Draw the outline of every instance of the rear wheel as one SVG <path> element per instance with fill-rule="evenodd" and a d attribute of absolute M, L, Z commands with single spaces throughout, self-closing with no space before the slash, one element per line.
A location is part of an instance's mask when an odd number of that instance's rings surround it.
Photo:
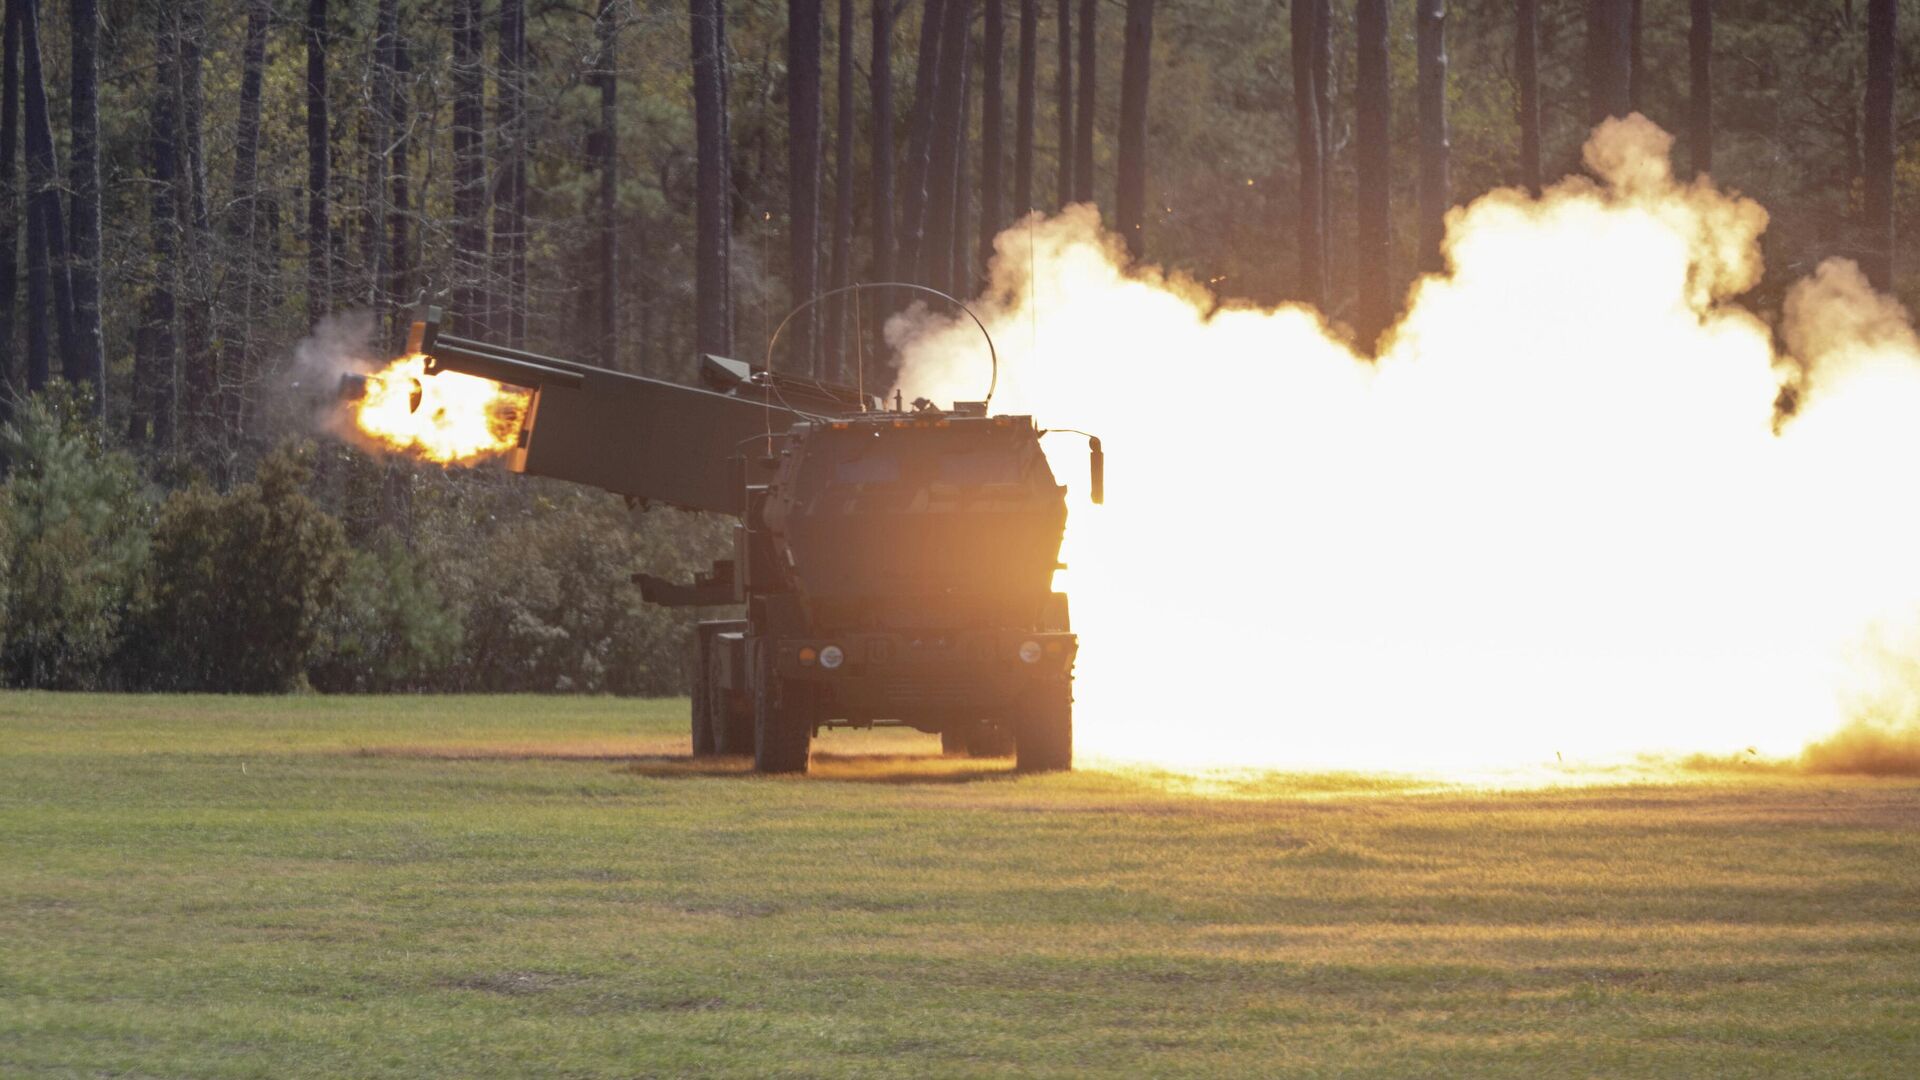
<path fill-rule="evenodd" d="M 972 728 L 963 726 L 946 729 L 940 732 L 942 755 L 951 757 L 965 756 L 969 753 Z"/>
<path fill-rule="evenodd" d="M 972 758 L 1003 758 L 1012 756 L 1017 752 L 1014 734 L 1006 724 L 987 721 L 982 721 L 972 728 L 969 738 L 967 752 Z"/>
<path fill-rule="evenodd" d="M 720 697 L 712 681 L 712 667 L 709 661 L 706 641 L 696 632 L 692 645 L 693 661 L 690 716 L 692 755 L 696 758 L 713 756 L 717 751 L 713 718 L 715 698 Z"/>
<path fill-rule="evenodd" d="M 754 712 L 750 696 L 726 689 L 722 683 L 723 654 L 719 643 L 708 649 L 708 666 L 711 701 L 710 712 L 715 752 L 722 755 L 745 756 L 754 753 Z"/>
<path fill-rule="evenodd" d="M 1064 771 L 1072 768 L 1072 708 L 1071 683 L 1066 679 L 1036 685 L 1027 692 L 1015 718 L 1017 769 L 1023 772 Z"/>
<path fill-rule="evenodd" d="M 782 684 L 775 675 L 771 648 L 762 642 L 750 642 L 754 677 L 755 771 L 761 773 L 803 773 L 807 770 L 813 719 L 810 697 L 805 686 Z"/>

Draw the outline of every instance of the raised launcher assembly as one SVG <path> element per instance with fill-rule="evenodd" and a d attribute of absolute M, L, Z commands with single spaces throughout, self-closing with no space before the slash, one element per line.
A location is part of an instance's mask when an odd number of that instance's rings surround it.
<path fill-rule="evenodd" d="M 1031 416 L 989 416 L 985 403 L 889 410 L 845 386 L 783 376 L 731 359 L 702 357 L 699 389 L 441 334 L 437 309 L 412 328 L 411 351 L 426 355 L 426 372 L 459 371 L 530 389 L 532 395 L 510 463 L 513 470 L 591 485 L 638 500 L 736 515 L 734 554 L 688 584 L 635 575 L 648 602 L 676 606 L 744 605 L 745 618 L 699 622 L 694 632 L 692 732 L 694 755 L 751 754 L 760 772 L 804 772 L 813 734 L 826 727 L 906 726 L 941 735 L 946 750 L 992 757 L 1014 752 L 1021 770 L 1067 770 L 1072 762 L 1071 677 L 1077 649 L 1065 595 L 1051 590 L 1066 518 L 1065 488 L 1056 483 Z M 1101 499 L 1104 461 L 1098 440 L 1090 438 L 1093 501 Z"/>

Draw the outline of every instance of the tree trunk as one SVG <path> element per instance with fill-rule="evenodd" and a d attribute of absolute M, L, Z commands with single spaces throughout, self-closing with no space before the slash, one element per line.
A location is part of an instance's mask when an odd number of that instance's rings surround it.
<path fill-rule="evenodd" d="M 373 43 L 368 53 L 365 80 L 371 92 L 371 106 L 362 114 L 360 130 L 361 150 L 361 259 L 364 276 L 361 285 L 362 300 L 375 314 L 376 324 L 390 332 L 391 324 L 387 290 L 387 225 L 389 213 L 388 150 L 394 139 L 393 123 L 397 80 L 393 66 L 397 27 L 398 0 L 377 0 Z"/>
<path fill-rule="evenodd" d="M 835 190 L 828 282 L 831 289 L 841 289 L 852 282 L 852 250 L 854 221 L 855 117 L 855 0 L 837 0 Z M 824 378 L 842 382 L 849 334 L 847 323 L 850 296 L 843 293 L 831 297 L 823 367 Z"/>
<path fill-rule="evenodd" d="M 1867 238 L 1862 261 L 1871 282 L 1882 291 L 1893 289 L 1896 243 L 1893 200 L 1896 138 L 1895 88 L 1898 75 L 1897 0 L 1867 0 L 1867 67 L 1864 109 L 1864 213 Z"/>
<path fill-rule="evenodd" d="M 389 152 L 388 171 L 391 197 L 387 215 L 389 244 L 388 293 L 392 314 L 392 333 L 396 346 L 404 342 L 410 321 L 410 309 L 414 299 L 411 278 L 409 232 L 410 197 L 409 188 L 412 111 L 408 85 L 411 71 L 411 51 L 396 26 L 390 44 L 387 72 L 392 81 L 389 99 Z"/>
<path fill-rule="evenodd" d="M 1391 259 L 1390 202 L 1390 126 L 1391 104 L 1388 0 L 1358 0 L 1356 11 L 1357 59 L 1356 67 L 1357 251 L 1356 278 L 1358 286 L 1356 328 L 1361 348 L 1371 350 L 1392 319 L 1395 305 Z"/>
<path fill-rule="evenodd" d="M 891 0 L 870 0 L 872 25 L 870 91 L 872 113 L 871 174 L 872 234 L 872 270 L 875 281 L 889 281 L 893 273 L 895 250 L 894 213 L 894 159 L 891 41 L 894 29 Z"/>
<path fill-rule="evenodd" d="M 69 382 L 91 387 L 93 415 L 103 417 L 106 403 L 105 367 L 100 308 L 100 273 L 102 268 L 100 163 L 97 58 L 99 19 L 95 0 L 69 0 L 71 20 L 71 269 L 76 343 L 66 375 Z"/>
<path fill-rule="evenodd" d="M 599 212 L 598 352 L 601 365 L 618 371 L 620 328 L 619 224 L 618 59 L 618 22 L 620 15 L 615 0 L 600 0 L 596 23 L 597 58 L 596 71 L 600 102 L 600 127 L 598 132 Z"/>
<path fill-rule="evenodd" d="M 1610 117 L 1622 117 L 1631 113 L 1632 63 L 1633 44 L 1631 0 L 1588 0 L 1588 61 L 1589 117 L 1591 123 L 1596 125 Z"/>
<path fill-rule="evenodd" d="M 1143 230 L 1147 165 L 1147 118 L 1154 0 L 1127 0 L 1124 50 L 1120 97 L 1120 117 L 1116 195 L 1116 223 L 1134 260 L 1142 259 L 1145 250 Z"/>
<path fill-rule="evenodd" d="M 1645 83 L 1645 74 L 1643 68 L 1643 0 L 1629 0 L 1628 26 L 1629 46 L 1628 98 L 1630 109 L 1635 112 L 1643 111 L 1643 95 Z"/>
<path fill-rule="evenodd" d="M 1080 0 L 1076 31 L 1078 36 L 1077 83 L 1074 141 L 1074 197 L 1076 202 L 1093 203 L 1095 199 L 1093 140 L 1096 117 L 1096 54 L 1097 34 L 1096 17 L 1098 0 Z"/>
<path fill-rule="evenodd" d="M 1537 197 L 1543 184 L 1541 157 L 1541 112 L 1538 65 L 1539 43 L 1539 0 L 1517 0 L 1516 13 L 1515 68 L 1518 87 L 1518 120 L 1521 134 L 1520 167 L 1522 183 Z"/>
<path fill-rule="evenodd" d="M 962 76 L 968 59 L 967 32 L 971 19 L 971 0 L 945 0 L 934 116 L 934 134 L 930 153 L 926 236 L 917 268 L 918 281 L 938 289 L 948 284 L 953 262 L 956 180 L 961 141 L 965 138 L 965 82 Z"/>
<path fill-rule="evenodd" d="M 1714 135 L 1712 96 L 1713 0 L 1691 0 L 1691 22 L 1689 36 L 1690 64 L 1689 147 L 1693 173 L 1697 177 L 1711 173 Z"/>
<path fill-rule="evenodd" d="M 490 319 L 491 331 L 516 348 L 524 345 L 527 305 L 525 267 L 526 225 L 524 214 L 525 201 L 527 128 L 525 112 L 525 0 L 501 0 L 498 31 L 497 130 L 500 134 L 493 214 L 493 272 L 496 306 Z"/>
<path fill-rule="evenodd" d="M 718 14 L 712 23 L 718 62 L 719 95 L 722 106 L 719 116 L 720 144 L 724 149 L 723 161 L 724 165 L 723 209 L 729 223 L 727 237 L 728 245 L 724 252 L 726 272 L 723 277 L 725 313 L 729 343 L 737 331 L 737 296 L 733 288 L 731 269 L 731 223 L 733 212 L 734 188 L 731 169 L 731 53 L 726 30 L 725 0 L 716 0 Z"/>
<path fill-rule="evenodd" d="M 1073 160 L 1074 110 L 1073 91 L 1072 0 L 1056 0 L 1057 41 L 1056 46 L 1056 79 L 1058 164 L 1057 171 L 1057 203 L 1061 208 L 1072 202 L 1075 188 Z"/>
<path fill-rule="evenodd" d="M 1329 281 L 1332 275 L 1332 206 L 1334 195 L 1332 179 L 1332 160 L 1334 155 L 1332 75 L 1332 0 L 1314 0 L 1316 10 L 1311 47 L 1311 58 L 1316 98 L 1316 117 L 1319 129 L 1319 146 L 1321 234 Z"/>
<path fill-rule="evenodd" d="M 904 175 L 899 242 L 895 259 L 896 274 L 911 279 L 917 274 L 923 241 L 928 225 L 926 217 L 936 101 L 938 97 L 946 0 L 926 0 L 922 13 L 915 73 L 915 94 L 908 120 L 908 152 Z"/>
<path fill-rule="evenodd" d="M 41 390 L 52 375 L 48 317 L 58 337 L 63 373 L 78 371 L 78 363 L 63 209 L 61 205 L 59 173 L 41 64 L 36 0 L 21 0 L 21 41 L 24 80 L 26 157 L 30 206 L 29 269 L 29 391 Z M 35 298 L 33 280 L 41 282 L 39 299 Z"/>
<path fill-rule="evenodd" d="M 1446 214 L 1451 204 L 1450 169 L 1450 147 L 1447 111 L 1448 61 L 1445 48 L 1446 0 L 1419 0 L 1417 30 L 1420 167 L 1419 200 L 1420 230 L 1420 269 L 1425 272 L 1440 272 L 1444 267 L 1443 246 Z"/>
<path fill-rule="evenodd" d="M 817 308 L 809 303 L 819 295 L 819 229 L 822 96 L 820 57 L 823 33 L 821 0 L 788 0 L 787 83 L 789 186 L 790 298 L 793 308 L 810 305 L 798 312 L 788 331 L 790 370 L 820 377 L 821 366 Z"/>
<path fill-rule="evenodd" d="M 11 420 L 13 399 L 23 391 L 15 347 L 15 308 L 18 290 L 18 258 L 22 205 L 16 164 L 20 139 L 20 39 L 19 0 L 6 0 L 4 26 L 0 83 L 0 420 Z"/>
<path fill-rule="evenodd" d="M 488 262 L 487 227 L 488 194 L 486 173 L 484 35 L 481 0 L 454 0 L 452 15 L 452 141 L 454 178 L 453 201 L 453 280 L 451 324 L 469 335 L 484 327 L 491 304 L 486 285 Z"/>
<path fill-rule="evenodd" d="M 246 398 L 253 378 L 252 335 L 257 303 L 270 264 L 260 251 L 261 220 L 258 173 L 264 67 L 272 0 L 248 0 L 235 138 L 232 196 L 225 218 L 226 256 L 226 283 L 219 292 L 229 300 L 222 308 L 220 369 L 227 374 L 228 384 L 220 387 L 224 422 L 229 432 L 239 435 L 247 413 Z"/>
<path fill-rule="evenodd" d="M 695 351 L 724 355 L 732 351 L 729 287 L 730 194 L 723 46 L 721 24 L 724 17 L 722 0 L 690 0 L 691 46 L 697 151 L 695 211 L 696 223 Z"/>
<path fill-rule="evenodd" d="M 981 141 L 979 167 L 981 200 L 979 223 L 979 267 L 990 266 L 995 238 L 1006 223 L 1005 217 L 1002 167 L 1004 159 L 1003 134 L 1004 104 L 1002 94 L 1003 85 L 1004 27 L 1003 0 L 986 0 L 982 36 L 981 73 Z"/>
<path fill-rule="evenodd" d="M 181 7 L 184 19 L 179 40 L 179 144 L 183 174 L 174 191 L 186 201 L 180 209 L 183 231 L 181 258 L 183 277 L 180 350 L 182 395 L 178 409 L 186 422 L 183 433 L 191 438 L 185 449 L 205 464 L 217 460 L 218 413 L 215 398 L 219 381 L 218 358 L 212 347 L 213 273 L 213 245 L 204 144 L 203 54 L 207 37 L 207 8 L 205 0 L 188 0 Z"/>
<path fill-rule="evenodd" d="M 974 276 L 973 224 L 971 220 L 972 190 L 970 166 L 973 88 L 978 44 L 969 34 L 963 53 L 960 94 L 961 106 L 957 135 L 954 181 L 951 257 L 945 291 L 963 299 L 972 295 Z"/>
<path fill-rule="evenodd" d="M 329 189 L 330 185 L 330 145 L 327 80 L 327 0 L 308 0 L 306 27 L 306 121 L 308 168 L 307 229 L 307 308 L 309 323 L 315 323 L 331 310 Z"/>
<path fill-rule="evenodd" d="M 1326 174 L 1322 166 L 1322 127 L 1318 112 L 1320 96 L 1315 81 L 1315 44 L 1318 34 L 1317 21 L 1325 17 L 1326 0 L 1296 0 L 1290 6 L 1291 53 L 1296 127 L 1296 154 L 1299 166 L 1298 235 L 1299 274 L 1298 299 L 1324 310 L 1328 299 L 1328 283 L 1323 181 Z"/>
<path fill-rule="evenodd" d="M 175 329 L 178 265 L 178 128 L 177 12 L 170 7 L 156 9 L 156 75 L 149 102 L 147 157 L 149 232 L 154 277 L 142 302 L 141 325 L 136 342 L 134 404 L 130 411 L 129 440 L 171 450 L 173 431 L 172 379 L 176 364 Z M 30 298 L 35 287 L 30 279 Z"/>
<path fill-rule="evenodd" d="M 1020 28 L 1017 76 L 1013 196 L 1013 215 L 1022 218 L 1035 207 L 1032 190 L 1035 129 L 1037 53 L 1038 0 L 1020 0 Z"/>

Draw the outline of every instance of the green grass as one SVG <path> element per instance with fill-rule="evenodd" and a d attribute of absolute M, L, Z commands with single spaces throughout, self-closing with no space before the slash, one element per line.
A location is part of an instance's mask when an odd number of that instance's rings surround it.
<path fill-rule="evenodd" d="M 1210 792 L 1143 773 L 1014 778 L 1003 763 L 941 763 L 922 737 L 828 735 L 813 779 L 762 779 L 684 761 L 684 703 L 562 698 L 143 698 L 0 695 L 0 1075 L 193 1077 L 1137 1074 L 1170 1075 L 1912 1075 L 1920 1053 L 1920 786 L 1910 781 L 1760 777 L 1533 791 L 1450 789 L 1363 777 L 1268 777 Z"/>

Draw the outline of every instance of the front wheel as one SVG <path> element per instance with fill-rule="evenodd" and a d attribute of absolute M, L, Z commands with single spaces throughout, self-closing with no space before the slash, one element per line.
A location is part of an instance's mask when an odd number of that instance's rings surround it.
<path fill-rule="evenodd" d="M 693 661 L 690 708 L 692 756 L 696 758 L 712 757 L 717 751 L 713 720 L 714 702 L 718 694 L 712 680 L 711 666 L 708 661 L 706 643 L 696 631 L 692 647 Z"/>
<path fill-rule="evenodd" d="M 1024 772 L 1066 771 L 1071 769 L 1073 755 L 1071 682 L 1065 679 L 1036 685 L 1028 691 L 1015 717 L 1014 728 L 1017 770 Z"/>
<path fill-rule="evenodd" d="M 782 684 L 775 675 L 772 650 L 765 642 L 752 642 L 754 685 L 755 772 L 768 774 L 803 773 L 807 771 L 813 719 L 806 687 Z"/>

